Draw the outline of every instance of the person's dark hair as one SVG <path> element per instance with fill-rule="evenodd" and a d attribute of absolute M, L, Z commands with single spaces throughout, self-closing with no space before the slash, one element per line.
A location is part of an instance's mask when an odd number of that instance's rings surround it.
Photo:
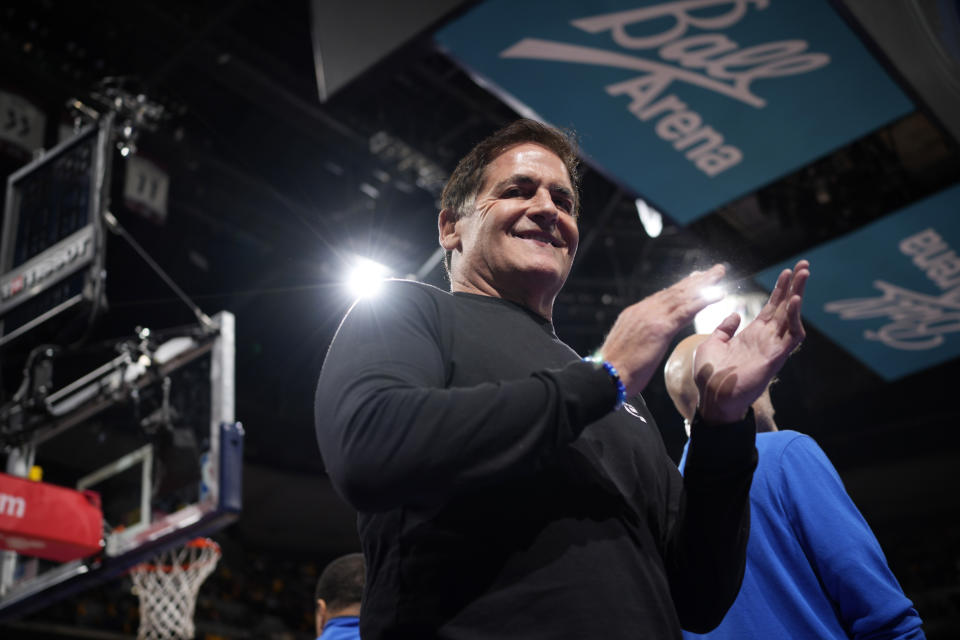
<path fill-rule="evenodd" d="M 315 600 L 324 599 L 329 609 L 335 611 L 361 602 L 365 579 L 365 564 L 363 555 L 359 553 L 352 553 L 340 557 L 329 563 L 322 572 L 318 580 L 315 593 Z"/>
<path fill-rule="evenodd" d="M 579 195 L 579 161 L 576 142 L 572 132 L 557 129 L 529 119 L 520 119 L 502 128 L 480 142 L 460 161 L 448 180 L 441 195 L 441 207 L 450 211 L 454 221 L 470 213 L 474 199 L 481 188 L 487 167 L 500 155 L 512 147 L 525 143 L 536 143 L 555 153 L 563 162 L 568 172 L 574 194 L 573 215 L 579 215 L 580 200 Z M 447 251 L 444 264 L 449 275 L 452 251 Z"/>

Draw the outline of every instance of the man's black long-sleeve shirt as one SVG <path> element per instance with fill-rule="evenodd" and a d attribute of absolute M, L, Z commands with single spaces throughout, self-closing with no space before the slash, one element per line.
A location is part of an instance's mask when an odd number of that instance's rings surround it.
<path fill-rule="evenodd" d="M 717 624 L 740 588 L 748 529 L 747 495 L 756 458 L 753 425 L 744 423 L 694 430 L 685 482 L 666 453 L 656 426 L 639 396 L 614 413 L 615 388 L 606 372 L 583 360 L 555 336 L 551 323 L 518 305 L 495 298 L 442 291 L 425 285 L 395 280 L 377 300 L 358 302 L 344 320 L 327 354 L 316 395 L 316 429 L 322 457 L 335 488 L 360 512 L 359 531 L 368 566 L 360 633 L 367 640 L 382 638 L 681 638 L 680 627 L 703 631 Z"/>

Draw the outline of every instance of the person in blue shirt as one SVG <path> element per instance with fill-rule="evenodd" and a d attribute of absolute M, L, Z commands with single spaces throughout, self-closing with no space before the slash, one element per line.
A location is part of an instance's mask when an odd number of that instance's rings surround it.
<path fill-rule="evenodd" d="M 915 640 L 924 638 L 921 619 L 889 568 L 877 539 L 845 490 L 835 469 L 813 438 L 791 430 L 778 431 L 768 388 L 752 406 L 757 427 L 758 464 L 750 491 L 751 524 L 745 573 L 739 594 L 717 629 L 703 635 L 684 631 L 685 639 L 706 638 L 713 640 L 757 638 L 768 640 L 807 638 L 827 639 L 868 638 L 875 640 Z M 696 334 L 681 341 L 666 362 L 664 373 L 668 393 L 688 426 L 700 399 L 693 378 L 694 350 L 709 336 Z M 683 472 L 689 448 L 688 442 L 679 466 Z"/>
<path fill-rule="evenodd" d="M 316 602 L 316 627 L 319 640 L 359 640 L 359 618 L 365 579 L 365 561 L 362 553 L 351 553 L 335 559 L 326 566 L 318 580 L 315 596 Z"/>

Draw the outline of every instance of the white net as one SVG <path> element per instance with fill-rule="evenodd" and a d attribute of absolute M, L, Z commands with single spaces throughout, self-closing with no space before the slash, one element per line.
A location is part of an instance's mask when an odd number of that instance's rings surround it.
<path fill-rule="evenodd" d="M 143 640 L 193 638 L 195 631 L 193 618 L 199 587 L 214 569 L 220 557 L 220 547 L 212 540 L 200 538 L 189 542 L 182 547 L 176 547 L 160 552 L 151 563 L 143 563 L 135 566 L 130 573 L 139 600 L 140 620 L 138 639 Z"/>

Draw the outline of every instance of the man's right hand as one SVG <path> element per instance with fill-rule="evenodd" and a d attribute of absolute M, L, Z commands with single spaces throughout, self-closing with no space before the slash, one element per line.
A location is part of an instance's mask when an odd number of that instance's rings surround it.
<path fill-rule="evenodd" d="M 691 323 L 698 312 L 722 297 L 704 295 L 705 289 L 717 284 L 725 274 L 724 266 L 718 264 L 706 271 L 693 273 L 674 285 L 658 292 L 624 309 L 618 317 L 600 350 L 601 358 L 616 368 L 626 389 L 628 398 L 640 393 L 658 369 L 668 347 L 679 330 Z"/>

